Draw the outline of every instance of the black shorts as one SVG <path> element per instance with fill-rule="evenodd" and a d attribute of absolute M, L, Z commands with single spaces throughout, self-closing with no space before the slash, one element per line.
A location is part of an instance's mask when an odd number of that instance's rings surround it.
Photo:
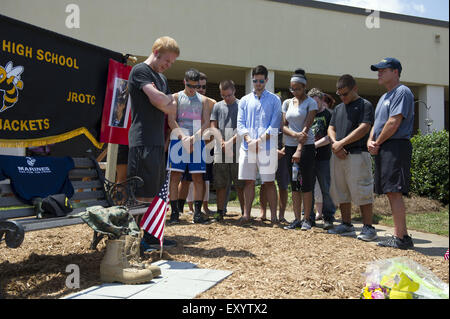
<path fill-rule="evenodd" d="M 119 165 L 124 164 L 128 164 L 128 154 L 129 150 L 128 145 L 119 145 L 118 149 L 117 164 Z"/>
<path fill-rule="evenodd" d="M 276 173 L 276 179 L 278 187 L 283 190 L 287 190 L 290 182 L 290 177 L 288 176 L 292 175 L 292 170 L 289 171 L 287 161 L 286 155 L 285 155 L 278 160 L 278 165 Z"/>
<path fill-rule="evenodd" d="M 300 176 L 299 181 L 292 181 L 292 157 L 298 147 L 285 146 L 286 159 L 288 167 L 289 179 L 291 182 L 292 191 L 313 192 L 315 179 L 314 178 L 315 152 L 315 148 L 314 144 L 303 145 L 299 165 L 299 174 Z"/>
<path fill-rule="evenodd" d="M 156 196 L 165 182 L 166 172 L 165 153 L 164 146 L 140 146 L 129 148 L 127 177 L 137 176 L 141 177 L 144 181 L 143 187 L 137 189 L 136 194 L 137 197 L 146 197 L 148 198 Z"/>
<path fill-rule="evenodd" d="M 377 194 L 396 193 L 401 193 L 406 196 L 409 193 L 411 173 L 410 171 L 411 165 L 412 149 L 412 145 L 410 141 L 405 139 L 395 139 L 384 142 L 380 147 L 378 155 L 375 156 L 374 192 Z"/>

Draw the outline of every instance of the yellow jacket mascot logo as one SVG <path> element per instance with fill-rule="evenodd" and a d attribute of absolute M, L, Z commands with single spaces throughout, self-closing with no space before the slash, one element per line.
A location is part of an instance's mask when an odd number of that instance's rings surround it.
<path fill-rule="evenodd" d="M 13 62 L 9 61 L 4 68 L 0 65 L 0 113 L 11 107 L 18 101 L 19 90 L 23 90 L 23 82 L 20 78 L 20 76 L 24 70 L 24 67 L 22 66 L 13 67 Z M 1 99 L 1 96 L 3 92 L 3 99 Z"/>

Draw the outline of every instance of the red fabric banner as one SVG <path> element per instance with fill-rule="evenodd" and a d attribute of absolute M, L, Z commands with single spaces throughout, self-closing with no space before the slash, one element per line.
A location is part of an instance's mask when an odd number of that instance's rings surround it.
<path fill-rule="evenodd" d="M 127 87 L 129 74 L 132 68 L 131 66 L 127 66 L 112 59 L 109 59 L 108 78 L 103 112 L 100 139 L 101 142 L 115 144 L 128 145 L 128 133 L 131 122 L 131 100 L 129 96 Z"/>

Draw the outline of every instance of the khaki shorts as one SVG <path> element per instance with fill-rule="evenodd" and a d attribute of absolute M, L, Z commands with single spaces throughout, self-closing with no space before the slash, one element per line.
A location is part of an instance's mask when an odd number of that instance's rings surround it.
<path fill-rule="evenodd" d="M 373 203 L 373 199 L 374 181 L 372 173 L 372 163 L 370 154 L 367 152 L 363 152 L 359 154 L 348 154 L 346 159 L 342 160 L 338 158 L 333 154 L 330 161 L 331 179 L 330 194 L 335 204 L 349 203 L 353 202 L 354 204 L 359 206 Z"/>
<path fill-rule="evenodd" d="M 278 157 L 276 148 L 272 151 L 276 152 L 268 156 L 268 150 L 257 154 L 254 152 L 242 149 L 241 148 L 239 156 L 239 169 L 238 176 L 239 180 L 256 180 L 258 171 L 260 176 L 262 183 L 267 182 L 274 182 L 278 165 Z"/>
<path fill-rule="evenodd" d="M 214 185 L 216 189 L 220 189 L 225 188 L 233 182 L 234 186 L 242 189 L 245 185 L 245 182 L 238 179 L 238 171 L 239 163 L 214 163 L 213 167 Z"/>

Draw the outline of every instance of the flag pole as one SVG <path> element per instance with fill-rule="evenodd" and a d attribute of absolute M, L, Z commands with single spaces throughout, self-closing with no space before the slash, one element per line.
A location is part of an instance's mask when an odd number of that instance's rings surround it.
<path fill-rule="evenodd" d="M 160 250 L 160 259 L 162 259 L 163 249 L 163 245 L 165 232 L 166 224 L 166 216 L 168 209 L 168 207 L 165 211 L 164 216 L 164 222 L 163 233 L 162 240 L 160 242 L 161 249 Z M 170 170 L 169 168 L 168 185 L 168 196 L 170 202 Z M 170 169 L 171 167 L 171 162 L 170 164 Z"/>
<path fill-rule="evenodd" d="M 164 236 L 166 224 L 166 218 L 167 208 L 164 215 L 164 223 L 163 234 L 162 238 L 160 242 L 161 249 L 160 250 L 160 259 L 162 259 L 163 249 Z"/>

